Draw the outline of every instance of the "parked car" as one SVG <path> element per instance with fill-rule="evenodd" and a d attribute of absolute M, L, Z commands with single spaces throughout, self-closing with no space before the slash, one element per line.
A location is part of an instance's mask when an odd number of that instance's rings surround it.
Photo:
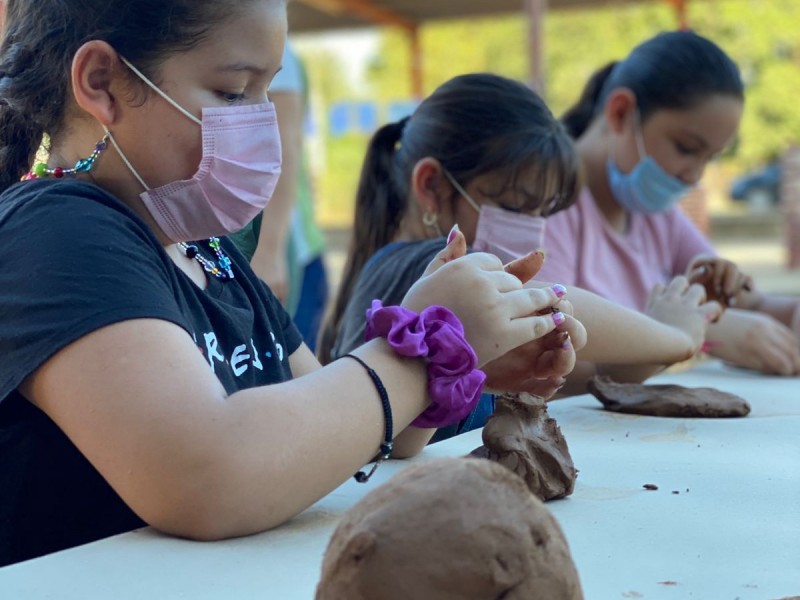
<path fill-rule="evenodd" d="M 768 209 L 777 205 L 780 200 L 781 166 L 779 162 L 773 162 L 760 169 L 744 175 L 733 182 L 730 191 L 731 198 L 735 201 L 746 202 L 751 209 Z"/>

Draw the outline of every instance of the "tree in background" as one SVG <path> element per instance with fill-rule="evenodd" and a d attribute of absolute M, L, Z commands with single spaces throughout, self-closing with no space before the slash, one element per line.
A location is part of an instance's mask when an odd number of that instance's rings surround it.
<path fill-rule="evenodd" d="M 783 152 L 790 143 L 800 143 L 800 2 L 796 0 L 695 0 L 689 4 L 689 20 L 695 30 L 719 43 L 740 65 L 747 85 L 747 102 L 739 142 L 726 160 L 729 172 L 752 168 Z M 545 57 L 546 97 L 555 114 L 560 114 L 577 99 L 587 78 L 600 66 L 625 56 L 633 46 L 663 30 L 674 29 L 676 22 L 672 9 L 664 2 L 655 1 L 587 10 L 550 11 L 545 24 Z M 426 94 L 454 75 L 466 72 L 489 71 L 524 80 L 528 77 L 526 23 L 522 16 L 426 24 L 421 31 L 424 55 L 423 80 Z M 349 219 L 359 168 L 367 140 L 363 135 L 326 139 L 326 170 L 320 181 L 321 197 L 325 199 L 322 215 L 327 222 L 346 223 Z M 408 40 L 400 31 L 383 30 L 379 52 L 373 57 L 366 77 L 370 87 L 363 94 L 379 102 L 410 98 Z M 355 97 L 336 74 L 343 71 L 332 66 L 329 55 L 305 55 L 323 104 Z"/>

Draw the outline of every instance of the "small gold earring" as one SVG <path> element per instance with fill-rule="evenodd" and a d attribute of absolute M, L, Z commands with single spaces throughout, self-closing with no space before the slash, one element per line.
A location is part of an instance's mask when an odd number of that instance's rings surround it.
<path fill-rule="evenodd" d="M 438 214 L 430 211 L 425 211 L 422 217 L 422 221 L 425 226 L 429 227 L 433 227 L 437 224 L 438 218 Z"/>

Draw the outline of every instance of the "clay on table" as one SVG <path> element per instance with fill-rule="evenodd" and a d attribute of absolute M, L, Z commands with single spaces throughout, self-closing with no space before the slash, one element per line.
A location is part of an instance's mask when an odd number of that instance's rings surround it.
<path fill-rule="evenodd" d="M 522 480 L 506 468 L 489 461 L 470 458 L 445 458 L 410 467 L 367 495 L 346 514 L 334 533 L 324 556 L 321 580 L 316 591 L 316 600 L 464 600 L 553 598 L 575 600 L 583 599 L 579 578 L 563 534 L 557 522 L 545 506 L 531 494 Z"/>
<path fill-rule="evenodd" d="M 623 413 L 667 417 L 702 418 L 741 417 L 750 413 L 750 407 L 747 401 L 737 395 L 711 388 L 689 388 L 672 384 L 651 385 L 627 383 L 618 383 L 606 376 L 594 376 L 587 384 L 588 389 L 603 405 L 606 410 Z"/>
<path fill-rule="evenodd" d="M 508 468 L 524 479 L 532 493 L 544 501 L 568 496 L 573 492 L 577 473 L 565 439 L 555 420 L 548 415 L 545 401 L 539 397 L 524 393 L 510 393 L 496 397 L 494 413 L 487 422 L 482 432 L 483 446 L 472 452 L 474 456 L 487 458 Z"/>

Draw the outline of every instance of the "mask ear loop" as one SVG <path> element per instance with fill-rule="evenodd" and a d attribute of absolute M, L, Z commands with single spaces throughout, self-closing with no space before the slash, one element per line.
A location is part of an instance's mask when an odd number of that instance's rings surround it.
<path fill-rule="evenodd" d="M 443 173 L 453 186 L 459 193 L 468 203 L 476 212 L 480 213 L 480 206 L 471 197 L 464 189 L 446 169 L 442 168 Z"/>
<path fill-rule="evenodd" d="M 640 160 L 644 160 L 648 155 L 644 143 L 642 127 L 642 123 L 641 114 L 637 104 L 636 110 L 635 121 L 635 137 L 638 151 L 640 156 Z"/>
<path fill-rule="evenodd" d="M 125 165 L 138 181 L 143 188 L 147 191 L 151 189 L 143 180 L 121 149 L 116 140 L 107 127 L 103 124 L 103 129 L 106 135 Z"/>
<path fill-rule="evenodd" d="M 151 81 L 137 68 L 121 55 L 118 55 L 121 61 L 148 86 L 166 101 L 183 114 L 198 125 L 202 126 L 202 121 L 181 106 Z"/>

